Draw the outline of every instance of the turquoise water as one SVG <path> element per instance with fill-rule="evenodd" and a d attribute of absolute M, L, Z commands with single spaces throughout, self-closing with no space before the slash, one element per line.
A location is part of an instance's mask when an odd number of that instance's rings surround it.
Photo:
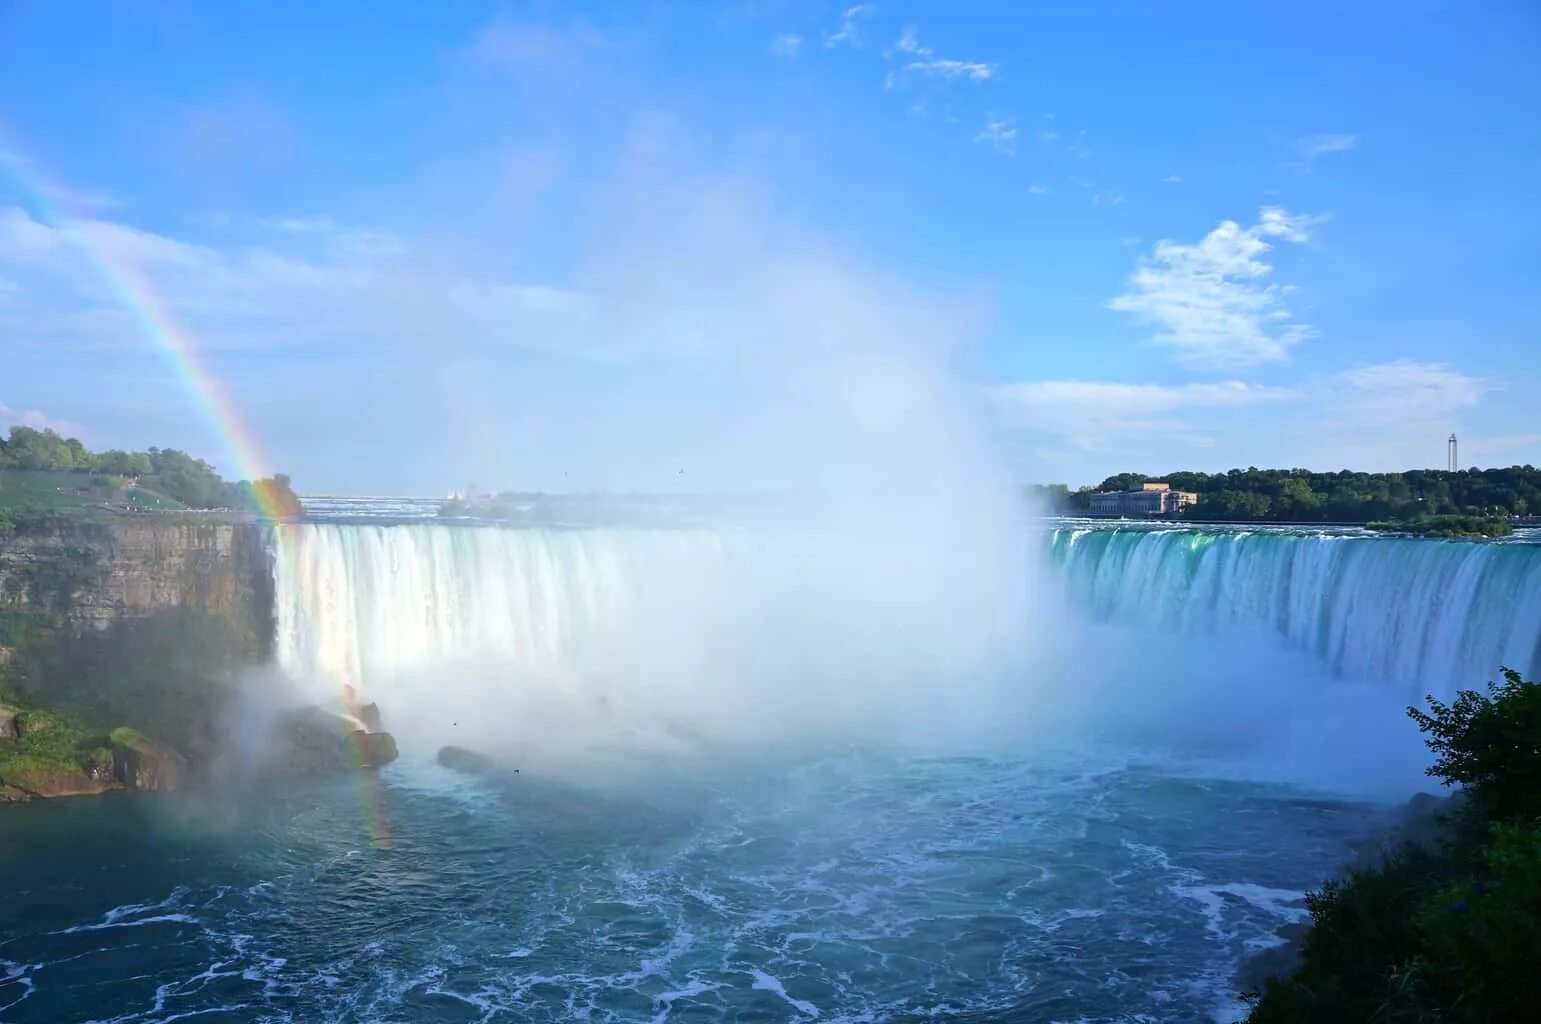
<path fill-rule="evenodd" d="M 848 752 L 789 763 L 632 765 L 624 788 L 519 776 L 503 787 L 466 780 L 427 764 L 395 764 L 383 774 L 379 813 L 368 813 L 355 780 L 336 780 L 287 792 L 183 803 L 132 795 L 8 808 L 0 832 L 0 1020 L 22 1024 L 63 1021 L 1203 1021 L 1235 1015 L 1232 966 L 1301 912 L 1297 897 L 1341 860 L 1367 809 L 1285 788 L 1177 777 L 1149 767 L 1096 768 L 1002 759 L 932 759 Z"/>
<path fill-rule="evenodd" d="M 1424 692 L 1479 685 L 1501 664 L 1541 665 L 1541 545 L 1398 540 L 1332 530 L 1057 526 L 999 576 L 1031 581 L 1031 601 L 999 611 L 973 587 L 951 587 L 951 564 L 886 547 L 825 549 L 728 531 L 453 527 L 351 502 L 326 522 L 287 527 L 275 569 L 276 667 L 256 681 L 269 690 L 280 673 L 321 701 L 345 678 L 379 701 L 404 755 L 379 776 L 172 797 L 125 795 L 38 803 L 0 810 L 0 1021 L 431 1021 L 1193 1022 L 1237 1019 L 1236 963 L 1304 915 L 1302 894 L 1333 873 L 1382 812 L 1342 792 L 1408 796 L 1426 759 L 1400 711 Z M 513 752 L 523 771 L 496 784 L 455 775 L 432 762 L 444 741 Z M 1034 640 L 1014 672 L 975 654 L 1000 638 L 1000 622 Z"/>

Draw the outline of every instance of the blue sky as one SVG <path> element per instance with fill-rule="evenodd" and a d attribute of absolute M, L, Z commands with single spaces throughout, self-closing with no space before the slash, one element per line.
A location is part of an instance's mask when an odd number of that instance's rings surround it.
<path fill-rule="evenodd" d="M 875 458 L 874 437 L 916 464 L 985 451 L 1020 480 L 1092 482 L 1113 471 L 1277 465 L 1393 469 L 1442 464 L 1445 434 L 1460 433 L 1465 464 L 1541 463 L 1541 246 L 1541 9 L 1530 3 L 1361 4 L 767 3 L 727 4 L 97 4 L 0 3 L 0 422 L 57 423 L 96 447 L 175 445 L 237 470 L 173 367 L 83 256 L 82 246 L 141 273 L 188 326 L 272 459 L 307 491 L 436 493 L 471 482 L 498 488 L 741 486 L 793 477 L 815 454 L 829 473 Z"/>

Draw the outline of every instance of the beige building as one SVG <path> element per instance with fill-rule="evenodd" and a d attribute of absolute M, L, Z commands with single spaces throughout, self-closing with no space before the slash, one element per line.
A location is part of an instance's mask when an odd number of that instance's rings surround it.
<path fill-rule="evenodd" d="M 1190 506 L 1198 502 L 1197 493 L 1172 490 L 1168 484 L 1163 482 L 1146 482 L 1137 490 L 1098 493 L 1091 496 L 1090 513 L 1094 516 L 1133 518 L 1143 518 L 1181 515 Z"/>

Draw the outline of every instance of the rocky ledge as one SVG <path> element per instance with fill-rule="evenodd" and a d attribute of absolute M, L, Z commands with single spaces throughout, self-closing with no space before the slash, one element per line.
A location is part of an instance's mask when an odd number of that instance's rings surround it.
<path fill-rule="evenodd" d="M 172 746 L 125 725 L 100 736 L 70 718 L 45 709 L 0 706 L 0 803 L 98 794 L 114 790 L 175 791 L 206 781 L 220 751 L 214 749 L 205 759 L 193 760 Z M 398 758 L 397 743 L 390 733 L 379 730 L 379 709 L 371 704 L 362 716 L 329 712 L 317 707 L 301 708 L 277 717 L 253 770 L 268 776 L 304 776 L 380 767 Z M 359 728 L 362 720 L 372 727 Z"/>

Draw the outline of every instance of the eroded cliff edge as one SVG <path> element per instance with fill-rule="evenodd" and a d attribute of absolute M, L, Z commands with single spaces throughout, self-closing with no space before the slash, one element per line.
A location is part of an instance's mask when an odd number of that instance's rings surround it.
<path fill-rule="evenodd" d="M 124 727 L 152 737 L 195 766 L 218 750 L 220 725 L 241 669 L 269 659 L 273 635 L 273 599 L 269 525 L 189 516 L 174 518 L 125 518 L 103 522 L 60 522 L 0 539 L 0 704 L 14 712 L 0 731 L 0 799 L 55 795 L 128 785 L 144 770 L 122 771 L 111 735 Z"/>

